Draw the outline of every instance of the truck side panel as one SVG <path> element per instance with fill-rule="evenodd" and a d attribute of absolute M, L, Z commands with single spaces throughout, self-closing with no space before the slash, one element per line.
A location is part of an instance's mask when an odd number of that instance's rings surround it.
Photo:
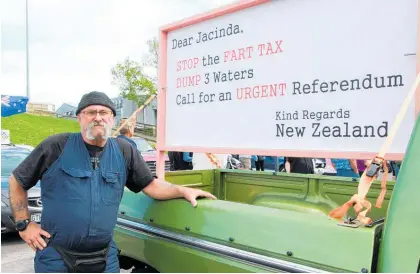
<path fill-rule="evenodd" d="M 282 260 L 295 263 L 302 266 L 333 271 L 358 272 L 365 268 L 370 271 L 373 263 L 376 236 L 381 230 L 380 226 L 369 228 L 351 228 L 338 226 L 336 220 L 331 220 L 325 215 L 314 214 L 310 212 L 298 212 L 290 210 L 251 205 L 220 200 L 215 201 L 209 200 L 200 200 L 197 208 L 193 208 L 191 204 L 182 199 L 166 201 L 155 201 L 143 194 L 135 194 L 127 192 L 124 199 L 124 214 L 120 215 L 117 223 L 127 229 L 125 221 L 130 220 L 137 225 L 139 234 L 141 226 L 150 229 L 160 229 L 168 233 L 175 233 L 178 240 L 186 236 L 193 237 L 195 242 L 205 240 L 209 242 L 235 248 L 239 250 L 251 252 L 257 256 L 265 255 L 273 260 Z M 127 250 L 135 246 L 138 253 L 134 258 L 138 260 L 148 252 L 150 245 L 134 238 L 124 243 L 119 241 L 121 235 L 117 233 L 116 242 L 123 255 L 127 254 Z M 184 245 L 181 239 L 178 244 L 180 248 Z M 159 269 L 159 265 L 152 264 L 153 268 Z M 209 268 L 208 272 L 214 272 L 213 268 Z M 348 261 L 349 256 L 354 259 Z"/>
<path fill-rule="evenodd" d="M 156 268 L 158 272 L 177 273 L 190 272 L 203 273 L 212 272 L 245 273 L 249 272 L 254 273 L 275 272 L 277 271 L 269 268 L 264 268 L 228 257 L 223 257 L 219 255 L 210 253 L 196 248 L 161 238 L 130 230 L 118 226 L 115 231 L 115 238 L 118 243 L 126 247 L 121 254 L 126 257 L 135 258 L 140 261 Z"/>
<path fill-rule="evenodd" d="M 116 241 L 122 255 L 147 263 L 154 268 L 167 270 L 165 260 L 161 261 L 155 258 L 156 254 L 175 257 L 171 252 L 179 252 L 181 257 L 197 260 L 207 260 L 207 272 L 216 272 L 220 269 L 224 272 L 235 271 L 270 271 L 267 265 L 252 266 L 259 269 L 250 270 L 249 263 L 229 259 L 225 262 L 223 256 L 202 249 L 192 251 L 181 242 L 176 243 L 170 242 L 160 236 L 151 236 L 140 230 L 128 231 L 132 228 L 126 226 L 124 222 L 131 220 L 140 227 L 145 226 L 149 229 L 161 229 L 170 233 L 174 233 L 180 237 L 191 236 L 197 241 L 206 241 L 232 247 L 238 250 L 253 252 L 257 256 L 265 255 L 274 260 L 284 260 L 308 267 L 339 272 L 374 270 L 376 265 L 376 257 L 375 252 L 379 243 L 378 238 L 382 230 L 382 225 L 371 228 L 350 228 L 337 225 L 337 221 L 329 219 L 327 215 L 329 211 L 347 201 L 357 190 L 357 183 L 347 178 L 282 173 L 275 175 L 268 173 L 231 170 L 207 170 L 205 171 L 180 171 L 167 173 L 166 180 L 176 184 L 205 189 L 214 193 L 219 197 L 218 201 L 205 200 L 199 201 L 198 208 L 193 208 L 186 200 L 155 201 L 143 194 L 135 194 L 126 190 L 120 208 L 119 226 L 115 233 Z M 374 218 L 384 217 L 387 204 L 394 184 L 390 183 L 384 207 L 369 215 Z M 186 264 L 177 266 L 176 262 L 170 272 L 188 272 L 193 271 L 202 272 L 200 266 L 195 266 L 190 270 Z M 373 204 L 380 190 L 379 181 L 374 183 L 369 198 Z M 223 266 L 222 261 L 226 263 L 225 268 L 219 268 Z"/>
<path fill-rule="evenodd" d="M 378 270 L 380 272 L 411 272 L 409 273 L 419 272 L 420 264 L 420 119 L 417 119 L 416 125 L 411 136 L 396 184 L 386 221 L 384 229 L 380 252 Z"/>

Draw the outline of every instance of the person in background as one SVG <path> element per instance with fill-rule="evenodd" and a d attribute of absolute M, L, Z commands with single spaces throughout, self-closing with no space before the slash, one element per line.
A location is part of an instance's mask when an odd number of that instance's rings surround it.
<path fill-rule="evenodd" d="M 387 181 L 396 180 L 398 175 L 399 170 L 395 161 L 386 161 L 388 169 Z M 385 172 L 383 167 L 382 167 L 379 172 L 377 179 L 380 180 L 382 180 L 384 173 Z"/>
<path fill-rule="evenodd" d="M 285 168 L 287 173 L 293 173 L 310 174 L 314 174 L 314 168 L 313 159 L 311 158 L 305 158 L 289 157 L 285 157 Z"/>
<path fill-rule="evenodd" d="M 360 178 L 360 176 L 357 167 L 356 161 L 353 159 L 331 159 L 333 166 L 338 174 L 335 176 L 349 177 L 356 178 Z"/>
<path fill-rule="evenodd" d="M 183 155 L 183 161 L 186 163 L 188 163 L 188 168 L 186 169 L 191 170 L 193 169 L 192 158 L 193 160 L 193 153 L 191 152 L 183 152 L 182 157 Z"/>
<path fill-rule="evenodd" d="M 251 155 L 239 155 L 239 161 L 242 163 L 244 171 L 245 170 L 250 170 L 251 168 Z"/>
<path fill-rule="evenodd" d="M 119 133 L 121 134 L 117 136 L 117 138 L 121 138 L 126 140 L 136 149 L 137 149 L 137 145 L 136 144 L 131 138 L 133 135 L 131 131 L 129 126 L 127 125 L 124 126 L 124 127 L 120 129 Z"/>
<path fill-rule="evenodd" d="M 362 176 L 362 175 L 365 170 L 367 166 L 367 161 L 365 160 L 360 159 L 356 160 L 356 163 L 359 175 Z"/>
<path fill-rule="evenodd" d="M 285 165 L 285 157 L 278 156 L 273 158 L 274 160 L 274 166 L 275 164 L 276 159 L 277 159 L 279 166 L 278 171 L 281 172 L 286 172 Z"/>
<path fill-rule="evenodd" d="M 193 153 L 191 152 L 172 152 L 173 162 L 175 172 L 177 170 L 191 170 L 193 169 L 193 165 L 192 161 Z"/>
<path fill-rule="evenodd" d="M 393 170 L 394 179 L 396 180 L 397 179 L 400 167 L 398 165 L 396 161 L 390 161 L 391 166 Z"/>
<path fill-rule="evenodd" d="M 263 156 L 253 155 L 252 158 L 255 162 L 255 166 L 257 171 L 264 171 L 264 166 L 265 156 Z"/>
<path fill-rule="evenodd" d="M 332 162 L 330 158 L 326 158 L 326 165 L 324 169 L 323 175 L 330 176 L 336 176 L 337 174 Z"/>
<path fill-rule="evenodd" d="M 172 151 L 168 151 L 168 155 L 170 162 L 170 171 L 174 171 L 178 170 L 177 161 L 176 163 L 175 158 L 176 152 Z"/>

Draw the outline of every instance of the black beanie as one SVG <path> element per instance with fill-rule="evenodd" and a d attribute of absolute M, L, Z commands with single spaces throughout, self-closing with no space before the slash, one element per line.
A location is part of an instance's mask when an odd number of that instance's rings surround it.
<path fill-rule="evenodd" d="M 116 111 L 115 106 L 114 104 L 106 94 L 102 92 L 93 91 L 84 95 L 83 96 L 80 101 L 77 109 L 76 114 L 77 115 L 85 108 L 91 105 L 100 105 L 105 106 L 110 108 L 115 116 L 116 116 Z"/>

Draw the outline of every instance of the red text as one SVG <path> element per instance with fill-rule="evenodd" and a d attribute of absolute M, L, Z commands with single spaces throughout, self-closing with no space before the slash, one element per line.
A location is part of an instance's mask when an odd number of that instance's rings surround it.
<path fill-rule="evenodd" d="M 199 75 L 195 75 L 191 76 L 181 77 L 177 78 L 177 88 L 193 86 L 199 85 L 201 80 L 201 76 Z"/>
<path fill-rule="evenodd" d="M 280 41 L 275 41 L 275 43 L 274 44 L 270 42 L 261 44 L 258 45 L 258 48 L 259 56 L 275 54 L 278 53 L 283 52 L 282 47 L 281 49 L 282 40 L 278 40 Z"/>
<path fill-rule="evenodd" d="M 252 87 L 238 88 L 237 89 L 237 99 L 241 100 L 242 99 L 251 99 L 264 98 L 271 97 L 284 96 L 285 94 L 286 83 L 280 83 L 280 84 L 258 85 Z"/>
<path fill-rule="evenodd" d="M 196 68 L 196 67 L 199 62 L 199 58 L 195 57 L 196 58 L 191 58 L 184 60 L 178 61 L 177 64 L 177 71 L 185 70 L 190 69 Z"/>
<path fill-rule="evenodd" d="M 250 47 L 235 49 L 237 50 L 229 50 L 224 52 L 224 62 L 235 61 L 239 60 L 243 60 L 252 58 L 253 47 L 252 46 L 248 46 Z"/>

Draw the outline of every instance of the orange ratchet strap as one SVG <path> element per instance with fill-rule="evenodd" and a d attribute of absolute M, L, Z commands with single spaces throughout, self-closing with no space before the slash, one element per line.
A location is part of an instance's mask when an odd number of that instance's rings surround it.
<path fill-rule="evenodd" d="M 384 174 L 383 172 L 383 177 L 381 183 L 381 191 L 377 199 L 375 207 L 377 208 L 381 208 L 383 201 L 384 200 L 387 188 L 386 189 L 387 178 L 389 170 L 388 171 L 388 166 L 385 160 L 384 160 L 383 164 Z"/>
<path fill-rule="evenodd" d="M 386 192 L 386 185 L 388 170 L 386 162 L 384 158 L 377 156 L 374 160 L 370 165 L 375 164 L 379 165 L 378 170 L 374 176 L 370 177 L 366 174 L 369 168 L 368 166 L 360 178 L 358 189 L 358 193 L 353 195 L 350 200 L 341 206 L 335 209 L 328 214 L 332 218 L 340 219 L 345 216 L 348 211 L 352 205 L 356 215 L 356 220 L 357 220 L 366 225 L 372 222 L 371 218 L 365 216 L 369 213 L 371 209 L 371 204 L 367 199 L 366 201 L 366 196 L 371 186 L 373 181 L 378 177 L 378 173 L 381 167 L 384 169 L 384 172 L 381 184 L 381 192 L 378 198 L 376 203 L 376 207 L 380 208 L 384 199 Z M 364 210 L 362 209 L 367 208 Z"/>
<path fill-rule="evenodd" d="M 383 168 L 384 172 L 381 184 L 381 192 L 378 197 L 375 205 L 377 208 L 381 208 L 386 192 L 386 184 L 388 172 L 388 167 L 384 157 L 386 153 L 406 112 L 420 82 L 420 73 L 418 73 L 415 81 L 410 91 L 407 95 L 396 117 L 396 119 L 385 142 L 381 148 L 380 152 L 369 165 L 361 176 L 358 187 L 358 193 L 353 195 L 350 200 L 341 206 L 333 210 L 329 213 L 329 217 L 339 219 L 345 216 L 352 205 L 357 216 L 355 219 L 366 225 L 372 222 L 371 218 L 365 216 L 371 210 L 371 203 L 365 199 L 372 183 L 377 177 L 380 168 Z M 372 176 L 367 176 L 367 171 L 372 168 L 372 164 L 376 165 L 378 171 Z M 361 210 L 367 208 L 363 211 Z"/>

